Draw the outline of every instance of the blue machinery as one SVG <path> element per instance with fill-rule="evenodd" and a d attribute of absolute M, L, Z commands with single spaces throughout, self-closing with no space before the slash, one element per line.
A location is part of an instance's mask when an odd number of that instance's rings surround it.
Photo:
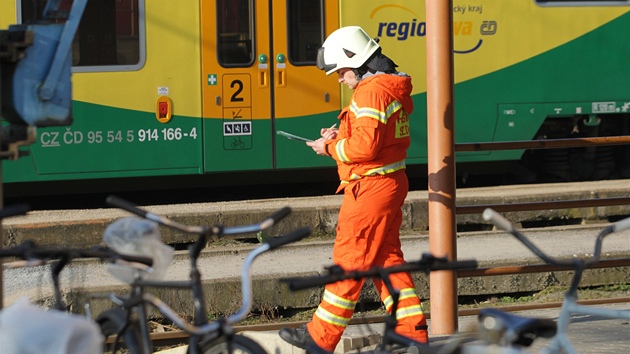
<path fill-rule="evenodd" d="M 0 157 L 6 159 L 16 159 L 20 157 L 19 146 L 31 144 L 36 138 L 36 127 L 71 125 L 72 121 L 71 111 L 72 91 L 71 77 L 72 59 L 71 45 L 80 22 L 87 0 L 74 0 L 69 12 L 59 10 L 62 0 L 49 0 L 43 12 L 44 20 L 37 23 L 12 25 L 6 30 L 0 31 L 0 110 L 2 117 L 10 124 L 3 126 Z"/>
<path fill-rule="evenodd" d="M 62 0 L 49 0 L 43 12 L 44 21 L 40 23 L 15 25 L 9 26 L 9 30 L 0 30 L 0 115 L 8 124 L 3 123 L 0 138 L 0 159 L 17 159 L 27 152 L 19 150 L 19 146 L 28 145 L 35 141 L 37 127 L 68 125 L 72 123 L 71 108 L 72 95 L 71 76 L 72 57 L 71 46 L 88 0 L 74 0 L 68 13 L 58 11 Z M 3 306 L 3 275 L 0 267 L 0 310 Z M 2 170 L 0 163 L 0 207 L 3 207 Z M 0 224 L 0 248 L 4 247 L 4 235 Z"/>

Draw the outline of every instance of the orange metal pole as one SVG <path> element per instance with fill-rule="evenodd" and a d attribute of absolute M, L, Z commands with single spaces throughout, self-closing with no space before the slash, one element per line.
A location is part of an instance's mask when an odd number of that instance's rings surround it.
<path fill-rule="evenodd" d="M 426 0 L 426 16 L 427 28 L 426 45 L 427 67 L 427 117 L 428 139 L 428 184 L 429 242 L 430 252 L 436 256 L 445 256 L 452 260 L 456 260 L 455 183 L 455 169 L 453 99 L 453 46 L 452 23 L 452 0 Z M 430 273 L 430 311 L 432 315 L 431 326 L 431 334 L 453 334 L 457 329 L 457 277 L 455 271 L 436 271 Z"/>
<path fill-rule="evenodd" d="M 4 276 L 3 272 L 4 268 L 4 259 L 0 259 L 0 310 L 4 309 L 3 308 L 4 302 L 4 297 L 3 295 L 4 289 L 3 285 L 4 281 Z M 2 163 L 0 160 L 0 210 L 4 205 L 3 185 L 2 172 Z M 4 248 L 4 231 L 2 227 L 2 221 L 0 218 L 0 249 Z M 1 98 L 2 90 L 0 86 L 0 113 L 2 106 L 2 102 Z M 0 147 L 1 145 L 1 133 L 0 136 Z M 0 80 L 2 79 L 0 76 Z"/>

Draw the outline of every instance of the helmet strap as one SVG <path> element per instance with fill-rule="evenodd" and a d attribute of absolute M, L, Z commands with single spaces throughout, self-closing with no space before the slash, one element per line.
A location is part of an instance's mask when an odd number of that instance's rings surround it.
<path fill-rule="evenodd" d="M 364 65 L 358 68 L 352 69 L 357 79 L 358 80 L 360 81 L 363 77 L 369 70 L 367 67 L 367 66 Z"/>

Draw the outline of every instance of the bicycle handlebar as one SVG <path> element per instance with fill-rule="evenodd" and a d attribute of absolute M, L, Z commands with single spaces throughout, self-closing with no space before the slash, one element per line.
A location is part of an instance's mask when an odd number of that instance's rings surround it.
<path fill-rule="evenodd" d="M 302 227 L 289 233 L 289 234 L 268 239 L 266 242 L 269 246 L 269 250 L 272 250 L 287 244 L 298 241 L 302 239 L 311 234 L 311 228 L 307 226 L 306 227 Z"/>
<path fill-rule="evenodd" d="M 452 270 L 478 268 L 478 262 L 475 260 L 448 261 L 446 257 L 438 257 L 428 254 L 423 254 L 420 260 L 399 265 L 384 268 L 380 267 L 374 267 L 364 271 L 346 271 L 337 264 L 327 268 L 327 274 L 317 276 L 294 278 L 285 278 L 280 281 L 286 282 L 292 291 L 322 286 L 344 280 L 349 279 L 359 279 L 371 277 L 386 277 L 393 273 L 405 272 L 422 271 L 427 272 L 439 270 Z"/>
<path fill-rule="evenodd" d="M 126 200 L 116 196 L 111 195 L 106 198 L 106 203 L 111 205 L 128 211 L 141 217 L 148 218 L 149 212 L 137 207 L 136 205 Z"/>
<path fill-rule="evenodd" d="M 513 224 L 499 213 L 490 208 L 486 208 L 482 214 L 482 218 L 486 221 L 490 221 L 498 228 L 508 232 L 512 232 L 515 228 Z"/>
<path fill-rule="evenodd" d="M 97 247 L 90 249 L 80 249 L 62 248 L 42 247 L 38 246 L 32 241 L 27 241 L 14 247 L 5 249 L 0 249 L 0 258 L 14 257 L 26 260 L 38 259 L 39 260 L 46 260 L 67 258 L 71 259 L 80 258 L 97 258 L 103 260 L 107 259 L 113 261 L 123 260 L 127 262 L 143 264 L 149 267 L 153 265 L 153 258 L 121 254 L 109 248 L 103 247 Z"/>
<path fill-rule="evenodd" d="M 239 311 L 217 320 L 197 326 L 187 322 L 175 311 L 167 304 L 152 294 L 143 293 L 141 297 L 133 296 L 120 296 L 112 293 L 105 296 L 113 302 L 127 308 L 135 306 L 142 302 L 150 304 L 156 308 L 177 326 L 186 332 L 192 335 L 201 335 L 219 330 L 222 325 L 230 325 L 247 317 L 251 311 L 253 300 L 251 271 L 254 260 L 259 256 L 264 253 L 289 243 L 298 241 L 312 233 L 310 227 L 302 227 L 285 235 L 272 238 L 257 247 L 248 254 L 242 267 L 241 287 L 242 297 L 242 306 Z"/>
<path fill-rule="evenodd" d="M 496 227 L 505 231 L 511 234 L 515 237 L 536 255 L 545 262 L 549 264 L 561 266 L 568 266 L 575 269 L 578 266 L 589 265 L 595 263 L 599 260 L 601 253 L 601 247 L 604 237 L 615 232 L 630 228 L 630 217 L 616 222 L 600 231 L 596 239 L 593 256 L 586 261 L 573 260 L 567 261 L 561 261 L 553 258 L 541 250 L 536 246 L 525 236 L 521 232 L 515 228 L 513 224 L 504 217 L 492 209 L 488 208 L 483 211 L 482 216 L 484 220 L 492 222 Z"/>
<path fill-rule="evenodd" d="M 223 235 L 229 235 L 258 232 L 269 228 L 287 216 L 291 213 L 291 207 L 283 207 L 275 212 L 270 216 L 258 223 L 254 224 L 241 226 L 223 227 L 222 232 Z"/>
<path fill-rule="evenodd" d="M 612 232 L 616 232 L 624 230 L 630 228 L 630 217 L 623 219 L 612 224 L 611 226 L 613 230 L 612 231 Z"/>
<path fill-rule="evenodd" d="M 241 226 L 225 227 L 221 225 L 207 226 L 190 226 L 182 224 L 167 218 L 147 211 L 138 207 L 132 203 L 114 195 L 106 197 L 106 202 L 111 205 L 125 210 L 144 218 L 151 220 L 165 226 L 170 227 L 188 233 L 209 236 L 219 235 L 217 236 L 259 232 L 272 226 L 282 219 L 291 214 L 291 207 L 284 207 L 276 211 L 270 216 L 259 223 Z"/>
<path fill-rule="evenodd" d="M 126 200 L 116 196 L 111 195 L 106 198 L 106 203 L 124 210 L 141 217 L 158 223 L 159 224 L 173 228 L 187 233 L 209 235 L 215 235 L 220 233 L 222 230 L 217 228 L 195 227 L 184 225 L 145 210 L 138 207 L 134 204 Z"/>
<path fill-rule="evenodd" d="M 536 246 L 518 230 L 514 226 L 511 222 L 491 208 L 486 208 L 482 214 L 484 220 L 492 222 L 496 227 L 505 231 L 511 234 L 515 237 L 536 255 L 545 262 L 551 264 L 564 266 L 573 264 L 573 262 L 561 262 L 549 256 Z"/>

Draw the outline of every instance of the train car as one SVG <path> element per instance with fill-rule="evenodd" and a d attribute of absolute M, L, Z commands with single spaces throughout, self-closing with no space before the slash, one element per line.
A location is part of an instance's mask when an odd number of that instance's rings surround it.
<path fill-rule="evenodd" d="M 13 161 L 2 161 L 6 194 L 29 191 L 50 182 L 65 181 L 71 188 L 49 190 L 58 194 L 88 181 L 93 186 L 115 185 L 120 181 L 150 179 L 167 188 L 188 183 L 186 178 L 212 185 L 227 176 L 227 183 L 279 183 L 282 177 L 294 181 L 317 177 L 316 169 L 335 171 L 331 159 L 315 155 L 306 144 L 277 135 L 278 130 L 316 139 L 320 128 L 333 125 L 341 108 L 347 104 L 351 93 L 338 83 L 336 75 L 327 76 L 315 67 L 316 54 L 327 35 L 341 26 L 358 25 L 379 39 L 385 53 L 413 78 L 415 110 L 411 117 L 412 144 L 407 161 L 409 168 L 426 166 L 427 157 L 426 76 L 426 37 L 431 28 L 427 26 L 424 1 L 384 0 L 89 0 L 73 45 L 73 122 L 71 126 L 39 128 L 35 143 L 23 148 L 29 155 Z M 626 0 L 453 0 L 455 138 L 457 143 L 629 135 L 630 131 L 630 2 Z M 562 181 L 630 177 L 630 150 L 628 146 L 606 147 L 530 151 L 516 150 L 467 152 L 457 153 L 457 175 L 512 169 L 520 165 L 514 174 L 537 180 L 544 174 Z M 15 23 L 26 23 L 40 17 L 46 0 L 0 0 L 0 29 Z"/>

